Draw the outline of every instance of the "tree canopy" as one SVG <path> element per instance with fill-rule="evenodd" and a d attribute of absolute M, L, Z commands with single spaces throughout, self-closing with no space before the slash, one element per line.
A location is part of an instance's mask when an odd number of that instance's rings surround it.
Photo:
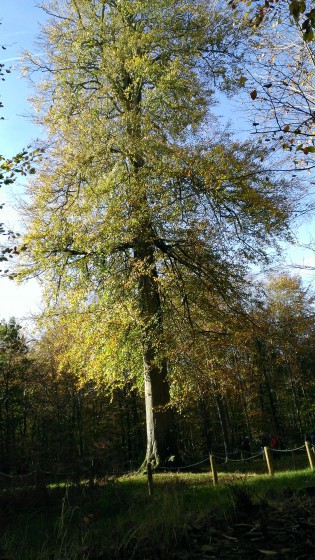
<path fill-rule="evenodd" d="M 282 1 L 261 4 L 254 2 L 236 2 L 230 13 L 236 25 L 240 21 L 247 25 L 250 32 L 247 39 L 247 51 L 241 80 L 246 94 L 244 98 L 252 123 L 252 131 L 261 142 L 268 142 L 269 152 L 286 154 L 287 168 L 291 167 L 293 175 L 300 171 L 311 171 L 314 167 L 314 155 L 315 151 L 314 138 L 314 63 L 315 59 L 314 24 L 315 12 L 311 2 L 297 1 L 288 2 Z"/>
<path fill-rule="evenodd" d="M 259 0 L 231 0 L 229 3 L 233 10 L 245 6 L 244 11 L 244 16 L 249 19 L 250 23 L 254 29 L 259 27 L 263 24 L 271 25 L 280 22 L 284 14 L 285 17 L 291 17 L 294 22 L 301 30 L 304 42 L 310 42 L 314 40 L 315 16 L 315 10 L 310 0 L 266 0 L 263 5 Z"/>
<path fill-rule="evenodd" d="M 41 55 L 27 58 L 30 69 L 40 69 L 44 74 L 35 101 L 39 122 L 47 128 L 45 156 L 29 188 L 31 202 L 25 210 L 29 217 L 28 230 L 23 240 L 28 248 L 23 275 L 41 274 L 46 280 L 48 298 L 52 304 L 51 290 L 59 297 L 59 311 L 68 313 L 72 329 L 76 327 L 86 341 L 85 360 L 89 363 L 102 354 L 106 357 L 94 363 L 99 376 L 115 379 L 120 368 L 120 377 L 135 378 L 143 361 L 142 378 L 146 403 L 147 461 L 164 462 L 176 452 L 173 436 L 169 386 L 172 360 L 180 348 L 171 349 L 172 332 L 182 323 L 194 333 L 207 333 L 207 317 L 234 315 L 244 310 L 248 296 L 246 276 L 249 263 L 268 262 L 270 247 L 277 247 L 277 241 L 289 235 L 289 221 L 296 202 L 295 184 L 286 182 L 266 166 L 267 151 L 252 142 L 238 142 L 220 130 L 212 112 L 216 90 L 232 91 L 239 79 L 244 31 L 243 26 L 232 26 L 229 13 L 204 1 L 90 0 L 57 0 L 43 4 L 52 20 L 42 29 Z M 121 356 L 127 357 L 128 367 L 122 368 Z"/>

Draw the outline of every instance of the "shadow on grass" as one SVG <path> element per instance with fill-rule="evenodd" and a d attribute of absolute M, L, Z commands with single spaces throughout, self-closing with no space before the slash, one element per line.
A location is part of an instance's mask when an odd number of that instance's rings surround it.
<path fill-rule="evenodd" d="M 0 494 L 1 555 L 11 560 L 78 560 L 141 558 L 154 558 L 145 552 L 154 549 L 161 557 L 165 557 L 176 547 L 185 543 L 190 525 L 206 515 L 225 520 L 232 518 L 239 507 L 240 496 L 248 495 L 251 504 L 264 500 L 273 493 L 277 495 L 288 489 L 295 490 L 315 486 L 315 476 L 311 470 L 278 473 L 272 478 L 266 475 L 257 476 L 251 473 L 220 473 L 218 486 L 212 487 L 210 473 L 154 474 L 154 492 L 152 497 L 148 497 L 146 476 L 136 475 L 114 479 L 105 479 L 92 486 L 86 482 L 76 486 L 69 485 L 19 489 L 4 491 Z"/>

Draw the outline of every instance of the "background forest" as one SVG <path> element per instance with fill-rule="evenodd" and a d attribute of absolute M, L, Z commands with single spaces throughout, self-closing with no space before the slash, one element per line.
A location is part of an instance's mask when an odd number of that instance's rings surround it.
<path fill-rule="evenodd" d="M 282 245 L 295 241 L 295 227 L 313 211 L 314 123 L 314 8 L 303 1 L 258 3 L 124 0 L 54 0 L 42 4 L 48 20 L 41 33 L 39 54 L 25 53 L 23 71 L 29 76 L 43 76 L 34 83 L 34 121 L 46 130 L 46 138 L 10 159 L 1 157 L 0 183 L 12 184 L 20 174 L 27 175 L 27 200 L 21 209 L 26 223 L 22 238 L 1 228 L 5 239 L 1 258 L 4 274 L 22 279 L 40 277 L 45 295 L 45 309 L 37 321 L 35 339 L 30 342 L 14 319 L 0 324 L 0 471 L 7 473 L 27 473 L 37 469 L 55 472 L 122 472 L 139 467 L 144 458 L 156 466 L 201 460 L 212 450 L 227 454 L 237 450 L 247 434 L 254 449 L 259 447 L 262 434 L 275 433 L 283 446 L 304 442 L 306 434 L 314 431 L 315 355 L 314 294 L 298 275 L 288 274 L 279 267 Z M 240 100 L 253 132 L 244 139 L 244 132 L 232 130 L 214 114 L 214 107 L 225 98 Z"/>
<path fill-rule="evenodd" d="M 210 450 L 225 454 L 237 451 L 245 434 L 249 435 L 253 451 L 259 449 L 261 434 L 275 433 L 284 447 L 300 444 L 315 427 L 314 408 L 315 385 L 314 381 L 315 339 L 313 294 L 303 288 L 299 278 L 282 275 L 271 279 L 266 288 L 266 295 L 241 323 L 231 324 L 225 333 L 213 338 L 202 351 L 196 340 L 186 341 L 190 351 L 179 381 L 172 388 L 172 398 L 177 411 L 173 422 L 183 459 L 186 463 L 202 460 Z M 38 340 L 27 345 L 19 326 L 12 320 L 1 324 L 1 384 L 0 417 L 1 471 L 24 474 L 40 468 L 55 473 L 73 472 L 79 475 L 88 470 L 101 474 L 105 472 L 125 472 L 138 467 L 145 453 L 145 419 L 142 390 L 129 382 L 108 392 L 105 387 L 92 381 L 83 382 L 81 372 L 76 372 L 61 358 L 64 345 L 70 342 L 59 320 Z"/>

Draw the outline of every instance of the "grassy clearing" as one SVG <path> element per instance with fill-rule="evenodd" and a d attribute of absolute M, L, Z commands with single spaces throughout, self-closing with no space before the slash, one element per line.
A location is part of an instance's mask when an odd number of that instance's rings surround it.
<path fill-rule="evenodd" d="M 142 558 L 151 558 L 144 552 L 153 547 L 164 558 L 177 545 L 185 542 L 189 525 L 204 516 L 213 516 L 228 520 L 236 515 L 240 497 L 249 496 L 252 501 L 258 503 L 264 500 L 279 499 L 279 494 L 285 490 L 296 490 L 315 485 L 315 474 L 309 470 L 278 472 L 272 479 L 266 475 L 257 475 L 252 472 L 242 473 L 219 473 L 220 485 L 213 487 L 209 473 L 154 474 L 154 493 L 152 497 L 148 497 L 146 477 L 142 475 L 130 475 L 114 480 L 105 480 L 91 488 L 83 482 L 80 486 L 53 486 L 46 489 L 32 489 L 3 493 L 0 497 L 1 514 L 1 551 L 9 560 L 66 560 L 85 560 L 97 558 L 107 559 L 137 558 L 137 550 L 141 551 Z"/>

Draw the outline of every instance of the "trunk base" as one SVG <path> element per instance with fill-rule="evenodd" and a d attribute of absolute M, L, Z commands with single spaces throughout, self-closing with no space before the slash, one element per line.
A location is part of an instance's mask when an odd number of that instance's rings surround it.
<path fill-rule="evenodd" d="M 173 471 L 180 467 L 184 466 L 183 460 L 178 456 L 173 455 L 163 460 L 157 457 L 152 457 L 149 461 L 148 457 L 145 458 L 138 471 L 140 473 L 145 474 L 147 471 L 147 463 L 151 463 L 152 468 L 155 472 L 164 471 L 162 472 L 169 471 Z"/>

